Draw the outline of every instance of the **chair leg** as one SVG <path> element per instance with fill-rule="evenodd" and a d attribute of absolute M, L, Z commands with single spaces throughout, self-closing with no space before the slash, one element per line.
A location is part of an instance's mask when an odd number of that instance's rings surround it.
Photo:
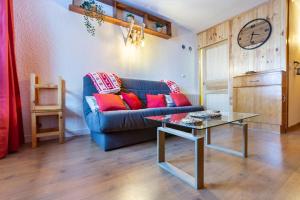
<path fill-rule="evenodd" d="M 61 111 L 58 116 L 59 126 L 59 133 L 60 131 L 59 138 L 59 143 L 64 143 L 65 139 L 64 130 L 64 124 L 63 115 Z"/>
<path fill-rule="evenodd" d="M 32 148 L 36 148 L 37 146 L 37 134 L 36 121 L 36 117 L 35 113 L 32 113 L 31 115 L 32 131 Z"/>

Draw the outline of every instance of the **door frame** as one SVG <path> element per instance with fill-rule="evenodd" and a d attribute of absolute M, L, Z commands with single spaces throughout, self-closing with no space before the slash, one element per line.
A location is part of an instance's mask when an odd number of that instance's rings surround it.
<path fill-rule="evenodd" d="M 204 74 L 206 73 L 205 64 L 206 60 L 205 59 L 205 51 L 208 49 L 213 48 L 220 45 L 225 44 L 227 45 L 228 51 L 228 72 L 227 89 L 223 89 L 225 90 L 223 91 L 219 91 L 215 93 L 218 94 L 216 93 L 223 94 L 228 94 L 229 107 L 229 111 L 232 111 L 233 109 L 232 103 L 231 86 L 231 77 L 230 58 L 230 43 L 229 39 L 226 39 L 210 45 L 209 45 L 199 49 L 199 64 L 200 68 L 199 72 L 200 80 L 200 104 L 205 106 L 206 104 L 206 98 L 205 94 L 206 90 L 205 89 L 204 84 L 206 81 Z M 224 91 L 226 90 L 228 91 L 226 92 Z"/>

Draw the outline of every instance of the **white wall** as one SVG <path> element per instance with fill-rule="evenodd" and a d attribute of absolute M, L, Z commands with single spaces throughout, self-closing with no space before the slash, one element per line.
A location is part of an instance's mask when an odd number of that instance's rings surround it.
<path fill-rule="evenodd" d="M 15 12 L 16 48 L 18 74 L 22 99 L 24 127 L 27 141 L 30 141 L 30 128 L 29 79 L 32 72 L 40 75 L 42 80 L 46 82 L 51 82 L 56 81 L 57 76 L 62 75 L 66 82 L 66 126 L 67 132 L 75 134 L 81 134 L 86 132 L 86 127 L 82 115 L 82 79 L 85 74 L 92 71 L 105 71 L 114 72 L 123 77 L 153 80 L 170 79 L 175 81 L 181 86 L 183 90 L 189 94 L 198 94 L 198 77 L 196 47 L 196 35 L 189 31 L 176 25 L 174 27 L 172 39 L 168 40 L 163 39 L 146 34 L 146 43 L 144 48 L 138 49 L 125 47 L 119 27 L 113 24 L 105 23 L 99 28 L 97 28 L 96 37 L 93 37 L 88 34 L 83 23 L 83 16 L 79 15 L 68 10 L 68 6 L 72 0 L 14 0 Z M 194 47 L 192 52 L 180 49 L 182 44 Z M 184 79 L 182 75 L 186 76 Z"/>

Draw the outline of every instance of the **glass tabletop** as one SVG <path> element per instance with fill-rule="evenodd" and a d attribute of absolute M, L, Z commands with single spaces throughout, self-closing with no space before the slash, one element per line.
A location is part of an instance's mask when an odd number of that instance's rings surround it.
<path fill-rule="evenodd" d="M 217 117 L 194 117 L 200 112 L 192 112 L 188 113 L 183 113 L 166 115 L 156 116 L 145 117 L 145 119 L 156 121 L 167 124 L 171 124 L 190 128 L 200 130 L 214 127 L 244 120 L 250 118 L 255 117 L 260 115 L 256 114 L 250 113 L 226 112 L 220 112 L 221 116 Z"/>

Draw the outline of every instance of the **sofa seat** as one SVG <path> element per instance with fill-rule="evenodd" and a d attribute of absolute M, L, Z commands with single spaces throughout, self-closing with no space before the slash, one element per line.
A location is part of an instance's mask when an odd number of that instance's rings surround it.
<path fill-rule="evenodd" d="M 173 114 L 187 112 L 201 111 L 204 108 L 197 106 L 187 106 L 185 107 L 175 107 L 155 108 L 151 108 L 136 110 L 129 110 L 115 111 L 101 112 L 91 113 L 86 117 L 86 121 L 91 130 L 95 132 L 105 132 L 106 134 L 115 132 L 144 129 L 157 127 L 161 124 L 145 119 L 145 117 L 150 116 Z"/>

